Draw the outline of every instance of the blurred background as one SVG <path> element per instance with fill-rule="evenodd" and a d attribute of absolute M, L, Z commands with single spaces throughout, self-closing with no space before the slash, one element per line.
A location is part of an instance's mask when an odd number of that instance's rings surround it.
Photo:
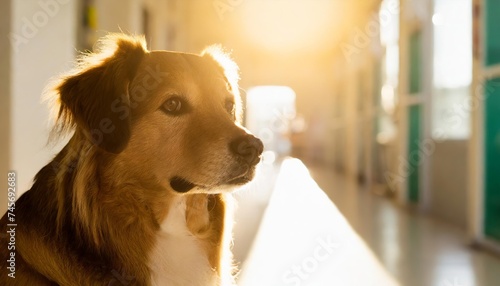
<path fill-rule="evenodd" d="M 264 141 L 266 148 L 258 179 L 237 196 L 240 202 L 235 233 L 235 257 L 244 266 L 250 248 L 257 248 L 254 238 L 264 234 L 259 230 L 271 207 L 282 160 L 288 156 L 299 158 L 309 169 L 303 176 L 311 176 L 336 207 L 383 269 L 403 285 L 500 285 L 500 78 L 500 2 L 493 0 L 17 0 L 3 0 L 0 5 L 0 115 L 1 119 L 0 170 L 5 175 L 9 169 L 17 171 L 19 193 L 28 189 L 36 172 L 50 160 L 60 147 L 47 146 L 50 113 L 39 97 L 50 78 L 70 68 L 78 50 L 91 50 L 96 40 L 108 32 L 145 34 L 150 49 L 163 49 L 197 53 L 210 44 L 219 43 L 227 49 L 240 67 L 246 126 Z M 315 284 L 300 275 L 300 279 L 266 285 L 332 285 L 328 280 Z M 5 212 L 7 196 L 1 196 L 0 211 Z M 310 218 L 328 224 L 329 217 Z"/>

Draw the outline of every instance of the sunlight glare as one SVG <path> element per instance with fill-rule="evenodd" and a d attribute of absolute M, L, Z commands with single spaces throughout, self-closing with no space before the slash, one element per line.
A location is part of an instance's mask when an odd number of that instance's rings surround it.
<path fill-rule="evenodd" d="M 274 0 L 272 1 L 248 1 L 243 12 L 243 27 L 250 40 L 270 50 L 287 51 L 305 48 L 313 48 L 318 46 L 335 37 L 336 33 L 331 30 L 338 26 L 339 18 L 335 13 L 338 9 L 338 5 L 337 1 L 318 1 L 296 0 Z"/>
<path fill-rule="evenodd" d="M 291 129 L 291 122 L 296 116 L 295 100 L 296 96 L 295 92 L 289 86 L 257 86 L 251 88 L 247 91 L 246 110 L 246 126 L 250 131 L 258 136 L 263 142 L 266 150 L 274 151 L 278 157 L 287 156 L 291 151 L 291 144 L 289 136 Z"/>
<path fill-rule="evenodd" d="M 382 87 L 381 94 L 381 104 L 383 109 L 389 114 L 393 114 L 395 107 L 395 98 L 394 87 L 388 84 L 386 84 Z"/>

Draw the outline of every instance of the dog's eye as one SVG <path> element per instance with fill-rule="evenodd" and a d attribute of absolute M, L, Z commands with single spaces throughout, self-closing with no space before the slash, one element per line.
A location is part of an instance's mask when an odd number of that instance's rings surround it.
<path fill-rule="evenodd" d="M 233 102 L 229 100 L 228 99 L 225 103 L 225 108 L 229 114 L 233 115 L 235 110 L 234 111 L 235 107 L 235 106 L 234 102 Z"/>
<path fill-rule="evenodd" d="M 177 97 L 173 97 L 175 98 L 171 98 L 164 102 L 162 106 L 163 111 L 169 114 L 177 115 L 181 113 L 182 113 L 185 108 L 185 103 L 184 105 L 183 100 Z"/>

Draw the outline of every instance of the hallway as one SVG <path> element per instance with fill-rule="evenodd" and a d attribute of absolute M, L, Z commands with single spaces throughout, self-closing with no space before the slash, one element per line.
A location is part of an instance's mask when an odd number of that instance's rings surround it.
<path fill-rule="evenodd" d="M 431 285 L 440 286 L 488 286 L 498 285 L 500 278 L 500 259 L 488 253 L 467 248 L 465 231 L 441 221 L 398 206 L 390 200 L 372 193 L 360 186 L 356 182 L 336 173 L 333 168 L 322 166 L 313 166 L 308 168 L 313 177 L 319 185 L 327 194 L 355 230 L 367 244 L 384 266 L 403 286 L 415 286 Z"/>

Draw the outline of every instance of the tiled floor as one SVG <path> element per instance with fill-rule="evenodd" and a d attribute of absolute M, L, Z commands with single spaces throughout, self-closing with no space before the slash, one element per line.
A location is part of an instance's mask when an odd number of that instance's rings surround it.
<path fill-rule="evenodd" d="M 485 252 L 469 249 L 465 243 L 465 234 L 463 230 L 429 217 L 399 207 L 388 199 L 376 195 L 362 188 L 353 181 L 335 173 L 332 169 L 325 167 L 309 167 L 311 174 L 321 188 L 325 191 L 352 226 L 364 240 L 391 274 L 404 286 L 470 286 L 474 285 L 483 286 L 493 286 L 500 285 L 500 258 Z"/>

